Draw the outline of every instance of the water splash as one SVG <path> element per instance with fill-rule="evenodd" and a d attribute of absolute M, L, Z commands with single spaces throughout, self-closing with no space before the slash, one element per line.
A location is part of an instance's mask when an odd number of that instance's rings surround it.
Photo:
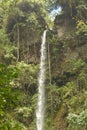
<path fill-rule="evenodd" d="M 45 68 L 46 54 L 46 34 L 47 30 L 45 30 L 43 34 L 41 48 L 41 52 L 40 67 L 40 71 L 38 81 L 38 86 L 39 84 L 38 91 L 38 100 L 37 107 L 36 116 L 36 120 L 37 130 L 43 130 L 44 126 L 44 113 L 45 115 L 44 111 L 45 112 L 44 108 L 45 102 L 45 90 L 44 86 L 45 80 Z"/>

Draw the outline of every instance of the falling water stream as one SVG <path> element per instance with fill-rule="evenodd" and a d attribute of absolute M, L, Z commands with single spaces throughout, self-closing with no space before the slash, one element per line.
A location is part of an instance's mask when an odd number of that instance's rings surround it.
<path fill-rule="evenodd" d="M 37 107 L 36 116 L 36 120 L 37 130 L 43 130 L 44 128 L 44 116 L 45 112 L 44 108 L 45 102 L 45 85 L 44 87 L 45 79 L 45 73 L 46 69 L 45 69 L 46 55 L 46 34 L 47 30 L 46 29 L 43 33 L 42 40 L 41 48 L 41 52 L 40 67 L 40 71 L 38 81 L 38 98 Z"/>

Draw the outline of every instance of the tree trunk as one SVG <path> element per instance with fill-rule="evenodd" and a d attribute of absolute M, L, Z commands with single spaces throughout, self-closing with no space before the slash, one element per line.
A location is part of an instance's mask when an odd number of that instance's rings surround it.
<path fill-rule="evenodd" d="M 51 66 L 50 57 L 50 53 L 49 42 L 48 44 L 48 59 L 49 71 L 49 76 L 50 86 L 51 84 Z"/>
<path fill-rule="evenodd" d="M 19 60 L 19 56 L 20 56 L 19 52 L 20 42 L 19 29 L 19 25 L 17 23 L 17 63 Z"/>

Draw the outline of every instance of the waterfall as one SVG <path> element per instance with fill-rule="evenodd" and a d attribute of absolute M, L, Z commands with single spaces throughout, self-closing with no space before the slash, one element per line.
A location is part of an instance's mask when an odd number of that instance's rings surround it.
<path fill-rule="evenodd" d="M 37 107 L 36 116 L 36 120 L 37 130 L 43 130 L 44 124 L 44 113 L 45 115 L 44 111 L 45 112 L 44 108 L 45 102 L 45 87 L 44 89 L 45 85 L 44 87 L 45 79 L 45 68 L 46 54 L 46 34 L 47 30 L 46 29 L 43 33 L 42 39 L 41 50 L 40 65 L 40 71 L 38 81 L 38 98 Z"/>

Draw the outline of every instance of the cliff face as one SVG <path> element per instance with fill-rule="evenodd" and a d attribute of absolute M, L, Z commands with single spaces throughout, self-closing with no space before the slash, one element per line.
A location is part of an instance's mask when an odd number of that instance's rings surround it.
<path fill-rule="evenodd" d="M 78 113 L 82 112 L 85 107 L 83 106 L 87 105 L 84 101 L 85 97 L 85 93 L 87 90 L 87 51 L 87 45 L 86 36 L 85 38 L 84 34 L 80 35 L 77 34 L 78 30 L 78 26 L 76 22 L 68 19 L 65 19 L 61 16 L 57 16 L 54 22 L 55 22 L 54 29 L 54 33 L 51 35 L 48 36 L 52 39 L 49 43 L 50 47 L 50 54 L 51 60 L 50 58 L 51 66 L 51 83 L 56 85 L 56 93 L 55 91 L 53 95 L 57 95 L 58 96 L 58 100 L 56 96 L 53 96 L 53 100 L 56 100 L 56 98 L 58 102 L 60 102 L 57 108 L 56 109 L 56 114 L 54 114 L 54 130 L 58 129 L 59 130 L 73 130 L 69 123 L 67 119 L 67 117 L 70 112 L 79 114 Z M 84 99 L 83 100 L 82 95 L 84 95 Z M 82 127 L 80 125 L 80 129 L 82 130 Z M 80 109 L 78 107 L 79 105 Z M 85 128 L 85 127 L 83 128 L 84 130 Z M 76 130 L 78 129 L 77 127 Z"/>
<path fill-rule="evenodd" d="M 55 68 L 56 67 L 51 67 L 53 68 L 56 70 L 60 68 L 60 70 L 58 70 L 62 74 L 66 72 L 67 72 L 66 67 L 68 66 L 68 62 L 70 62 L 70 60 L 76 60 L 80 59 L 84 62 L 86 63 L 87 61 L 87 56 L 86 52 L 87 46 L 87 42 L 79 38 L 76 33 L 77 31 L 76 24 L 73 24 L 74 22 L 70 20 L 66 21 L 67 20 L 63 19 L 59 16 L 57 16 L 55 20 L 55 24 L 54 29 L 56 33 L 54 37 L 55 37 L 56 40 L 55 43 L 52 44 L 50 48 L 51 52 L 51 56 L 54 57 L 54 52 L 56 56 L 55 60 L 55 64 L 52 60 L 52 65 L 57 66 L 56 69 Z M 56 74 L 57 71 L 54 73 Z M 58 67 L 59 66 L 61 67 Z"/>

